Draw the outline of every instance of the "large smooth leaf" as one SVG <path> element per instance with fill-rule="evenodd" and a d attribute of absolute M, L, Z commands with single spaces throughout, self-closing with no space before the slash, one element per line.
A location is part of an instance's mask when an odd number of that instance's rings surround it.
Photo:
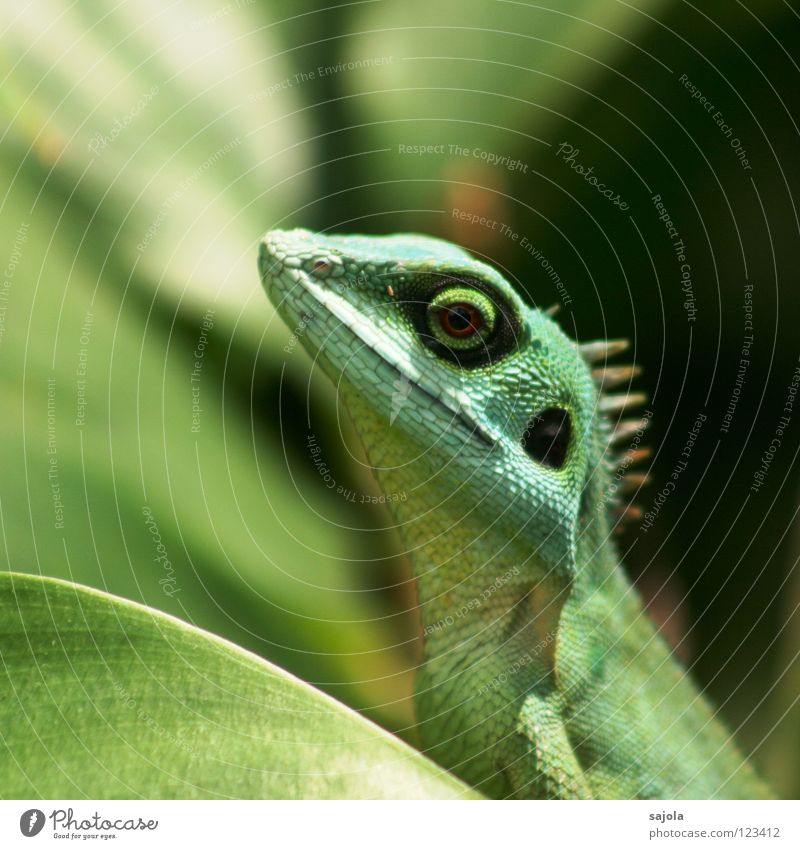
<path fill-rule="evenodd" d="M 469 789 L 393 736 L 299 680 L 231 644 L 154 610 L 66 582 L 9 573 L 0 576 L 0 790 L 4 797 L 27 798 L 207 797 L 350 798 L 455 798 L 475 795 Z"/>

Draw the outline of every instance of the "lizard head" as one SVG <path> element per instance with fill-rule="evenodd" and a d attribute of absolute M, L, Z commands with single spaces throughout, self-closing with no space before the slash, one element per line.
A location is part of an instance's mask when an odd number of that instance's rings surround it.
<path fill-rule="evenodd" d="M 379 237 L 318 235 L 305 230 L 269 231 L 261 242 L 260 269 L 266 292 L 296 337 L 335 382 L 375 467 L 395 471 L 413 486 L 427 487 L 435 477 L 441 493 L 454 493 L 477 520 L 499 524 L 502 533 L 520 535 L 520 516 L 538 530 L 539 550 L 552 569 L 573 569 L 576 529 L 587 478 L 604 451 L 595 426 L 599 391 L 585 356 L 548 315 L 526 305 L 503 276 L 456 246 L 434 238 L 407 234 Z"/>

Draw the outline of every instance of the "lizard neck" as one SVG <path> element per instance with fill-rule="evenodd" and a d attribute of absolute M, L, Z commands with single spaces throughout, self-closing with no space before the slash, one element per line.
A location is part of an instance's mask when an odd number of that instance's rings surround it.
<path fill-rule="evenodd" d="M 594 573 L 612 568 L 606 515 L 599 510 L 583 528 L 578 540 L 577 561 L 579 568 L 574 584 L 567 585 L 555 579 L 552 565 L 542 559 L 536 524 L 524 510 L 516 508 L 513 491 L 491 501 L 486 498 L 486 489 L 447 470 L 456 466 L 434 462 L 416 445 L 409 445 L 407 456 L 399 450 L 400 438 L 385 439 L 385 424 L 379 438 L 364 440 L 368 458 L 384 494 L 403 496 L 386 500 L 396 524 L 403 550 L 410 558 L 415 578 L 423 640 L 423 662 L 416 677 L 415 698 L 420 734 L 426 753 L 492 797 L 507 796 L 513 783 L 503 772 L 503 765 L 520 761 L 529 742 L 517 732 L 524 700 L 533 693 L 544 699 L 558 699 L 556 659 L 561 613 L 577 582 L 589 591 L 598 578 Z"/>

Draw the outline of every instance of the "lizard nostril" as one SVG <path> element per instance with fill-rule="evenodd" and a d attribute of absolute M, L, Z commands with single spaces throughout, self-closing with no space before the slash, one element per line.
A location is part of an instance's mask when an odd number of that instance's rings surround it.
<path fill-rule="evenodd" d="M 560 468 L 565 464 L 571 441 L 571 419 L 568 411 L 561 408 L 549 408 L 533 416 L 528 423 L 521 439 L 523 449 L 535 460 L 545 466 L 556 469 Z"/>

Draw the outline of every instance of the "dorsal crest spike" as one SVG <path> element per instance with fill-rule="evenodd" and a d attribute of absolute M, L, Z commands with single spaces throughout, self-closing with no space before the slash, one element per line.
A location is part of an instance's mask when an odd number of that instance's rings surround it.
<path fill-rule="evenodd" d="M 614 340 L 596 340 L 578 345 L 578 351 L 587 363 L 592 364 L 603 361 L 627 350 L 630 346 L 629 340 L 625 339 L 616 339 Z"/>
<path fill-rule="evenodd" d="M 635 420 L 628 419 L 619 421 L 611 434 L 609 441 L 609 445 L 617 445 L 625 442 L 631 439 L 639 430 L 643 430 L 647 428 L 650 420 L 646 418 Z"/>
<path fill-rule="evenodd" d="M 644 393 L 625 393 L 627 394 L 607 395 L 601 395 L 598 402 L 600 410 L 611 415 L 619 413 L 631 407 L 639 406 L 646 403 L 648 396 Z"/>
<path fill-rule="evenodd" d="M 643 511 L 640 506 L 633 504 L 619 506 L 614 512 L 616 523 L 614 527 L 613 533 L 618 536 L 624 533 L 628 526 L 640 520 L 643 515 Z"/>
<path fill-rule="evenodd" d="M 628 456 L 630 465 L 641 463 L 649 459 L 652 455 L 652 450 L 648 445 L 629 452 Z"/>
<path fill-rule="evenodd" d="M 592 376 L 599 385 L 602 391 L 614 388 L 630 382 L 641 373 L 641 368 L 636 365 L 629 365 L 625 366 L 613 366 L 602 368 L 592 370 Z"/>
<path fill-rule="evenodd" d="M 649 477 L 647 473 L 643 472 L 632 472 L 625 475 L 620 485 L 620 492 L 623 494 L 629 494 L 637 492 L 640 488 L 646 485 L 649 481 Z"/>

